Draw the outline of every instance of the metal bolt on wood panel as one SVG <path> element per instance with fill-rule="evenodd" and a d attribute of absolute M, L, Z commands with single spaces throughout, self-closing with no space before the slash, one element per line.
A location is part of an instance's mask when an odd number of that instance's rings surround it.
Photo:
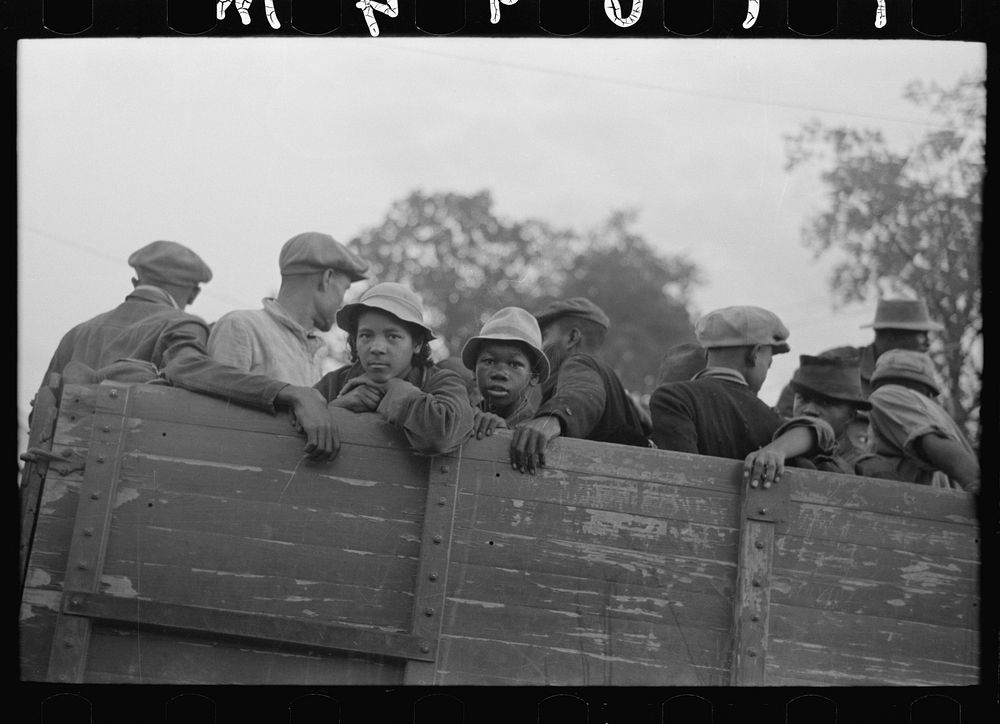
<path fill-rule="evenodd" d="M 109 395 L 112 398 L 117 398 L 118 396 L 118 391 L 114 389 L 110 390 Z"/>
<path fill-rule="evenodd" d="M 86 537 L 92 537 L 94 533 L 93 529 L 89 528 L 83 530 L 83 535 Z"/>
<path fill-rule="evenodd" d="M 99 500 L 101 496 L 99 492 L 92 492 L 90 496 L 91 500 Z"/>
<path fill-rule="evenodd" d="M 442 465 L 440 469 L 441 473 L 442 473 L 446 474 L 450 472 L 450 467 L 446 465 Z"/>
<path fill-rule="evenodd" d="M 757 541 L 755 544 L 755 548 L 759 550 L 763 549 L 766 545 L 761 541 Z"/>
<path fill-rule="evenodd" d="M 434 615 L 435 611 L 433 608 L 429 607 L 424 610 L 425 617 L 426 616 L 430 617 Z"/>
<path fill-rule="evenodd" d="M 433 539 L 433 543 L 438 544 L 440 544 L 443 540 L 441 535 L 434 535 L 432 541 Z"/>
<path fill-rule="evenodd" d="M 433 572 L 428 575 L 428 579 L 432 581 L 436 581 L 438 578 L 438 574 L 437 572 Z"/>

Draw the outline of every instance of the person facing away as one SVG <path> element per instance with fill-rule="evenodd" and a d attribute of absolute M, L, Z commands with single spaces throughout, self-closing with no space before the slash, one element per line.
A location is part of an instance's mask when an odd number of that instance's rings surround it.
<path fill-rule="evenodd" d="M 667 349 L 663 356 L 659 367 L 657 379 L 657 386 L 669 382 L 687 381 L 706 367 L 706 350 L 696 342 L 685 342 L 674 345 Z"/>
<path fill-rule="evenodd" d="M 281 285 L 276 298 L 264 298 L 261 309 L 231 311 L 220 317 L 212 327 L 208 343 L 209 354 L 218 361 L 248 371 L 262 374 L 297 385 L 312 386 L 322 377 L 321 359 L 326 346 L 317 333 L 330 331 L 349 285 L 367 278 L 368 264 L 330 235 L 317 232 L 305 232 L 292 237 L 282 247 L 279 254 Z"/>
<path fill-rule="evenodd" d="M 60 374 L 64 383 L 95 383 L 107 380 L 130 383 L 165 381 L 182 388 L 218 397 L 273 413 L 279 408 L 291 408 L 294 425 L 307 436 L 306 453 L 314 459 L 331 459 L 339 448 L 339 438 L 322 398 L 311 387 L 297 386 L 264 375 L 252 374 L 212 360 L 205 349 L 210 329 L 203 319 L 185 311 L 198 295 L 201 285 L 211 280 L 213 272 L 195 252 L 176 242 L 159 240 L 146 245 L 129 256 L 128 264 L 134 268 L 133 290 L 118 307 L 76 325 L 63 336 L 49 364 L 42 385 L 48 385 L 52 373 Z"/>
<path fill-rule="evenodd" d="M 873 455 L 857 463 L 857 473 L 867 476 L 892 479 L 942 487 L 951 487 L 949 480 L 968 492 L 978 493 L 980 489 L 980 466 L 973 448 L 955 421 L 935 399 L 941 393 L 931 358 L 925 352 L 897 349 L 880 354 L 871 379 L 873 390 L 869 398 L 872 406 L 870 414 L 870 449 Z"/>
<path fill-rule="evenodd" d="M 432 363 L 429 343 L 436 337 L 425 323 L 422 303 L 414 292 L 403 284 L 384 282 L 373 286 L 364 292 L 356 303 L 346 305 L 336 313 L 337 325 L 348 333 L 351 362 L 323 376 L 315 386 L 331 406 L 343 408 L 357 413 L 374 412 L 402 431 L 415 451 L 429 454 L 447 453 L 461 445 L 472 433 L 473 413 L 465 384 L 456 372 L 438 367 Z"/>
<path fill-rule="evenodd" d="M 749 453 L 767 444 L 782 422 L 780 417 L 757 396 L 769 370 L 773 355 L 789 352 L 788 330 L 778 317 L 768 310 L 754 306 L 731 306 L 711 311 L 697 321 L 695 331 L 698 342 L 706 351 L 706 367 L 687 381 L 664 383 L 655 389 L 649 402 L 653 425 L 652 438 L 654 444 L 661 449 L 743 460 Z"/>
<path fill-rule="evenodd" d="M 535 316 L 541 329 L 543 351 L 550 364 L 550 375 L 542 385 L 541 404 L 532 417 L 514 427 L 510 451 L 511 464 L 514 469 L 534 474 L 536 467 L 545 466 L 545 449 L 553 438 L 561 436 L 646 447 L 650 446 L 639 413 L 614 370 L 598 356 L 610 324 L 607 315 L 589 299 L 577 297 L 553 302 Z"/>
<path fill-rule="evenodd" d="M 801 355 L 800 364 L 789 384 L 793 392 L 793 416 L 773 433 L 773 440 L 759 450 L 750 453 L 745 460 L 745 476 L 754 488 L 759 482 L 767 487 L 781 479 L 786 459 L 791 465 L 845 474 L 855 474 L 855 463 L 867 452 L 856 446 L 850 432 L 851 426 L 861 412 L 870 409 L 871 405 L 861 393 L 857 362 L 846 359 Z"/>
<path fill-rule="evenodd" d="M 499 428 L 513 428 L 519 423 L 532 418 L 540 402 L 540 384 L 545 382 L 549 375 L 549 363 L 542 349 L 541 333 L 537 320 L 527 311 L 518 307 L 505 307 L 494 314 L 485 322 L 479 334 L 469 339 L 462 349 L 462 363 L 475 374 L 479 400 L 475 408 L 474 432 L 478 440 Z"/>

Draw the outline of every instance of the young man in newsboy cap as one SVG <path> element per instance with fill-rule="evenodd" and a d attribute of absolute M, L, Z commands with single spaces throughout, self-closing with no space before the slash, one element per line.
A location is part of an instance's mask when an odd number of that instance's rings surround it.
<path fill-rule="evenodd" d="M 968 492 L 978 493 L 980 488 L 980 466 L 974 450 L 965 435 L 952 418 L 936 400 L 940 388 L 932 361 L 925 352 L 898 349 L 886 352 L 879 357 L 871 381 L 874 388 L 869 400 L 872 406 L 870 414 L 870 448 L 873 455 L 857 463 L 857 474 L 900 480 L 939 487 L 960 487 Z"/>
<path fill-rule="evenodd" d="M 246 371 L 262 374 L 300 386 L 314 386 L 323 374 L 321 362 L 326 345 L 316 332 L 327 332 L 333 327 L 336 313 L 350 284 L 367 278 L 368 264 L 330 235 L 317 232 L 305 232 L 288 239 L 279 253 L 281 284 L 277 297 L 262 299 L 263 308 L 256 310 L 235 310 L 220 317 L 213 325 L 208 344 L 209 354 L 216 360 Z"/>
<path fill-rule="evenodd" d="M 698 320 L 695 331 L 698 342 L 706 349 L 707 366 L 689 381 L 667 383 L 658 387 L 651 396 L 650 407 L 653 424 L 652 440 L 658 448 L 735 459 L 745 459 L 747 455 L 769 443 L 782 422 L 781 418 L 757 396 L 769 370 L 773 354 L 788 353 L 788 330 L 776 315 L 765 309 L 753 306 L 733 306 L 712 311 Z"/>
<path fill-rule="evenodd" d="M 609 327 L 609 318 L 597 305 L 585 298 L 578 297 L 553 302 L 535 316 L 541 329 L 543 350 L 550 364 L 550 375 L 542 386 L 542 402 L 532 418 L 514 428 L 510 451 L 512 468 L 534 474 L 536 467 L 545 465 L 545 450 L 550 441 L 560 435 L 577 438 L 649 447 L 639 413 L 613 369 L 597 355 Z"/>
<path fill-rule="evenodd" d="M 253 374 L 213 361 L 205 350 L 210 329 L 203 319 L 184 311 L 196 298 L 202 284 L 212 279 L 212 271 L 195 252 L 173 241 L 155 241 L 134 252 L 127 261 L 136 271 L 133 290 L 118 307 L 77 325 L 63 336 L 46 372 L 42 386 L 48 386 L 54 372 L 65 382 L 93 383 L 104 380 L 141 382 L 164 378 L 173 385 L 271 412 L 280 407 L 291 408 L 297 427 L 306 434 L 306 453 L 315 459 L 328 459 L 336 455 L 340 441 L 321 394 L 310 387 L 296 386 L 262 375 Z"/>

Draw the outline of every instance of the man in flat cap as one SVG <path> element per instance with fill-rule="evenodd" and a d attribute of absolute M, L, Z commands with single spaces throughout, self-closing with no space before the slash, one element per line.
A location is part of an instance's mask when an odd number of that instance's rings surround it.
<path fill-rule="evenodd" d="M 173 241 L 155 241 L 134 252 L 127 261 L 135 270 L 134 289 L 119 306 L 73 327 L 61 340 L 43 379 L 43 386 L 49 386 L 54 374 L 63 382 L 94 383 L 106 380 L 134 383 L 163 379 L 176 386 L 272 412 L 279 408 L 291 408 L 297 427 L 307 436 L 306 453 L 316 459 L 330 459 L 339 449 L 338 435 L 321 394 L 310 387 L 296 386 L 264 375 L 252 374 L 212 360 L 207 353 L 208 325 L 201 318 L 184 311 L 196 298 L 201 286 L 213 277 L 210 269 L 195 252 Z"/>
<path fill-rule="evenodd" d="M 281 284 L 277 297 L 263 299 L 263 308 L 256 310 L 236 310 L 223 315 L 213 325 L 208 344 L 209 354 L 218 361 L 247 371 L 266 375 L 295 385 L 312 386 L 323 376 L 321 361 L 326 345 L 316 332 L 328 332 L 333 327 L 336 314 L 350 285 L 367 277 L 368 264 L 331 236 L 317 232 L 306 232 L 293 237 L 284 244 L 279 255 Z"/>
<path fill-rule="evenodd" d="M 514 428 L 510 451 L 511 465 L 517 470 L 534 474 L 536 467 L 545 465 L 545 450 L 550 441 L 560 435 L 591 440 L 647 447 L 649 442 L 644 431 L 640 414 L 613 369 L 597 356 L 609 327 L 609 318 L 597 305 L 585 298 L 578 297 L 553 302 L 536 315 L 541 332 L 543 350 L 550 363 L 550 375 L 542 386 L 541 404 L 531 419 L 521 423 Z"/>
<path fill-rule="evenodd" d="M 705 348 L 707 366 L 690 380 L 662 384 L 652 394 L 650 404 L 653 426 L 652 438 L 657 448 L 740 460 L 769 443 L 782 422 L 781 418 L 757 396 L 771 365 L 772 355 L 789 352 L 787 328 L 775 314 L 757 306 L 733 306 L 712 311 L 698 320 L 695 331 L 698 343 Z"/>
<path fill-rule="evenodd" d="M 978 493 L 980 489 L 980 467 L 974 450 L 963 432 L 936 399 L 940 392 L 940 387 L 931 358 L 924 352 L 897 349 L 888 351 L 879 356 L 871 381 L 874 389 L 869 399 L 872 406 L 870 414 L 870 448 L 873 455 L 856 463 L 857 472 L 861 475 L 899 480 L 938 487 L 959 487 L 968 492 Z"/>

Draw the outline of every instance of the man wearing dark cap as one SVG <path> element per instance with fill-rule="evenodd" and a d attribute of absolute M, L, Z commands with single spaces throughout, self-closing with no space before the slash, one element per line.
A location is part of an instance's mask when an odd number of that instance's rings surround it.
<path fill-rule="evenodd" d="M 980 467 L 973 448 L 957 424 L 935 399 L 941 391 L 931 359 L 926 353 L 899 349 L 886 352 L 879 357 L 871 381 L 874 388 L 869 398 L 872 406 L 870 414 L 871 450 L 874 455 L 858 462 L 857 471 L 862 475 L 899 480 L 938 487 L 960 487 L 968 492 L 978 493 L 980 488 Z"/>
<path fill-rule="evenodd" d="M 279 255 L 281 283 L 277 298 L 264 298 L 262 310 L 234 310 L 219 318 L 213 326 L 208 343 L 209 354 L 218 361 L 246 371 L 262 374 L 296 385 L 313 386 L 323 374 L 321 362 L 326 345 L 316 332 L 327 332 L 333 327 L 336 313 L 350 284 L 367 278 L 368 264 L 331 236 L 317 232 L 306 232 L 293 237 L 284 244 Z"/>
<path fill-rule="evenodd" d="M 745 476 L 748 480 L 761 482 L 761 474 L 766 487 L 780 479 L 786 459 L 793 465 L 846 474 L 854 474 L 856 462 L 867 453 L 865 449 L 856 447 L 849 433 L 850 426 L 860 411 L 870 409 L 871 404 L 861 395 L 857 363 L 851 360 L 802 355 L 790 385 L 794 395 L 791 419 L 776 430 L 772 441 L 759 450 L 750 453 L 745 460 Z"/>
<path fill-rule="evenodd" d="M 154 241 L 130 255 L 128 262 L 135 270 L 134 289 L 118 307 L 77 325 L 62 338 L 47 370 L 42 385 L 49 385 L 53 372 L 61 376 L 61 382 L 93 383 L 102 381 L 145 382 L 163 378 L 173 385 L 272 412 L 281 407 L 292 409 L 297 425 L 307 436 L 306 452 L 312 457 L 324 460 L 336 455 L 340 441 L 321 394 L 310 387 L 296 386 L 262 375 L 256 375 L 213 361 L 207 354 L 208 325 L 201 318 L 184 311 L 194 301 L 202 285 L 213 277 L 210 269 L 195 252 L 173 241 Z"/>
<path fill-rule="evenodd" d="M 543 350 L 550 363 L 550 375 L 542 386 L 542 402 L 533 417 L 515 427 L 511 444 L 511 464 L 517 470 L 534 474 L 536 467 L 545 465 L 545 449 L 550 441 L 560 435 L 591 440 L 648 447 L 649 443 L 643 431 L 640 415 L 613 369 L 596 355 L 603 344 L 609 325 L 609 317 L 596 305 L 586 298 L 578 297 L 553 302 L 536 315 L 541 332 Z"/>
<path fill-rule="evenodd" d="M 782 422 L 781 418 L 757 396 L 769 370 L 773 354 L 788 353 L 788 330 L 778 317 L 768 310 L 753 306 L 732 306 L 710 312 L 698 320 L 695 331 L 698 343 L 706 349 L 707 366 L 688 381 L 661 384 L 652 394 L 650 404 L 653 427 L 652 438 L 657 448 L 741 460 L 768 443 Z"/>

